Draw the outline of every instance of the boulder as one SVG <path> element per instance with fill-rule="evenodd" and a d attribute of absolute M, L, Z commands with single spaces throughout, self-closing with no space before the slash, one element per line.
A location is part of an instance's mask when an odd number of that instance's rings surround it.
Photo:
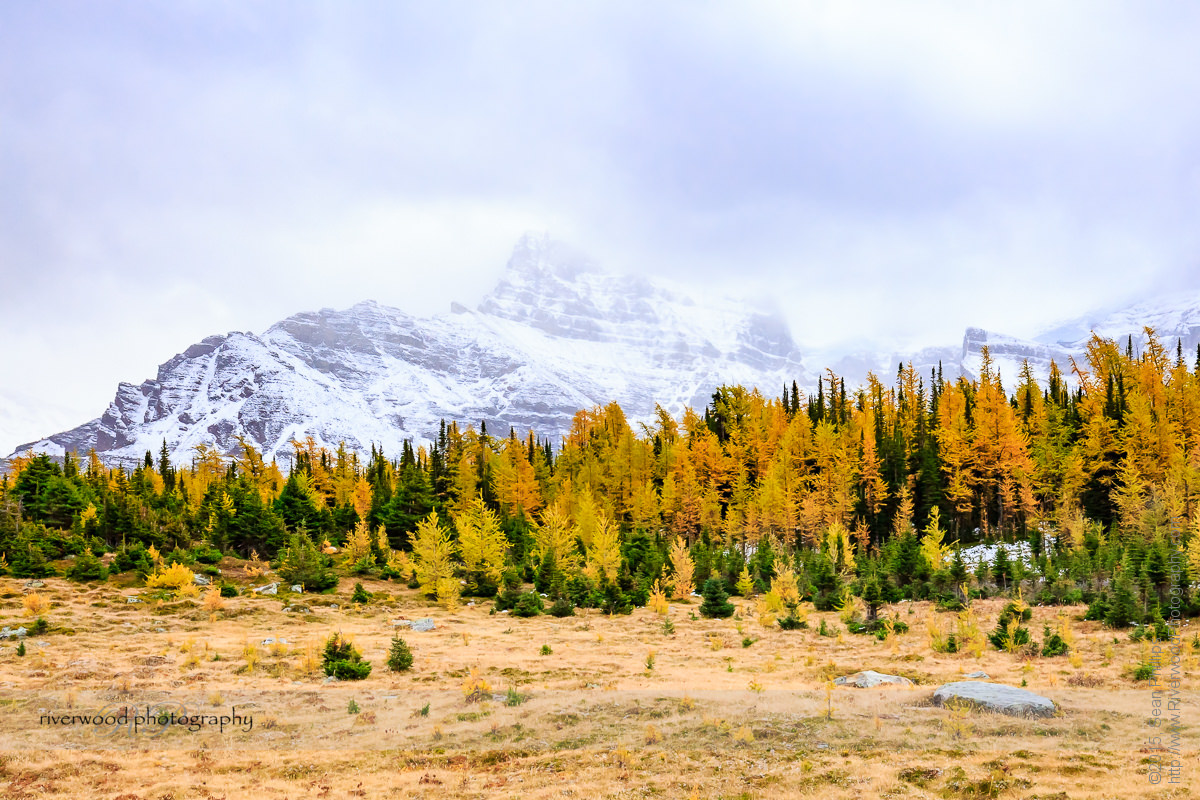
<path fill-rule="evenodd" d="M 1055 715 L 1056 707 L 1053 701 L 1029 691 L 1008 685 L 970 681 L 958 681 L 941 686 L 933 693 L 933 703 L 938 706 L 943 706 L 956 701 L 966 703 L 977 708 L 1013 716 L 1030 717 L 1047 717 Z"/>
<path fill-rule="evenodd" d="M 392 623 L 394 627 L 408 627 L 415 632 L 426 632 L 434 630 L 437 627 L 432 618 L 423 618 L 415 620 L 396 620 Z"/>
<path fill-rule="evenodd" d="M 261 587 L 252 587 L 252 592 L 264 595 L 277 595 L 279 583 L 272 583 Z"/>
<path fill-rule="evenodd" d="M 290 591 L 294 593 L 303 593 L 303 586 L 299 584 L 295 584 L 290 586 Z"/>
<path fill-rule="evenodd" d="M 193 578 L 194 583 L 199 586 L 207 586 L 211 584 L 211 580 L 207 577 L 203 575 L 199 574 L 195 574 Z"/>
<path fill-rule="evenodd" d="M 915 685 L 910 679 L 904 677 L 880 673 L 870 670 L 866 670 L 847 676 L 840 677 L 834 680 L 835 685 L 859 688 L 871 688 L 885 684 L 907 686 Z"/>
<path fill-rule="evenodd" d="M 990 676 L 986 672 L 980 671 L 970 673 L 966 674 L 962 677 L 969 679 L 990 679 Z"/>
<path fill-rule="evenodd" d="M 25 589 L 32 589 L 43 588 L 45 585 L 44 581 L 38 580 L 30 580 L 25 583 L 24 586 Z"/>
<path fill-rule="evenodd" d="M 12 629 L 6 626 L 0 632 L 0 639 L 19 638 L 17 639 L 24 638 L 27 634 L 27 630 L 24 626 Z"/>

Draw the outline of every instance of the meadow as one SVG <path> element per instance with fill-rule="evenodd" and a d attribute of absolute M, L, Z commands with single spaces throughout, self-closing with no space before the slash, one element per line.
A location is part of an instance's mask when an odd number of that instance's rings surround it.
<path fill-rule="evenodd" d="M 1151 784 L 1155 734 L 1151 685 L 1133 674 L 1154 646 L 1081 618 L 1085 607 L 1033 607 L 1030 631 L 1067 624 L 1073 638 L 1072 658 L 982 650 L 940 654 L 931 647 L 928 619 L 944 628 L 956 617 L 924 601 L 885 605 L 880 615 L 905 622 L 910 630 L 883 638 L 850 634 L 838 614 L 807 609 L 807 627 L 792 631 L 763 625 L 753 599 L 731 598 L 738 611 L 731 619 L 703 619 L 698 598 L 671 602 L 665 615 L 643 607 L 623 616 L 578 608 L 574 616 L 517 618 L 482 600 L 447 611 L 400 584 L 363 578 L 370 601 L 352 603 L 350 580 L 331 593 L 260 596 L 244 590 L 266 579 L 244 573 L 245 563 L 228 557 L 220 564 L 226 580 L 244 591 L 236 597 L 157 595 L 126 576 L 88 586 L 48 577 L 37 587 L 24 579 L 0 578 L 0 627 L 41 625 L 25 638 L 0 641 L 0 796 L 7 798 L 290 798 L 416 797 L 913 798 L 1182 798 L 1195 796 L 1195 644 L 1183 638 L 1182 781 Z M 980 669 L 998 683 L 1027 687 L 1059 705 L 1053 718 L 1029 719 L 931 705 L 932 690 Z M 242 724 L 188 726 L 56 724 L 49 721 L 124 708 L 202 717 L 239 714 Z M 322 648 L 335 631 L 350 639 L 373 668 L 364 681 L 330 681 L 322 670 Z M 914 686 L 862 689 L 833 686 L 830 679 L 864 669 L 908 677 Z M 394 636 L 402 636 L 414 655 L 411 670 L 392 673 L 385 663 Z M 975 600 L 970 607 L 983 630 L 993 628 L 1006 599 Z M 412 631 L 404 622 L 432 618 L 433 630 Z"/>

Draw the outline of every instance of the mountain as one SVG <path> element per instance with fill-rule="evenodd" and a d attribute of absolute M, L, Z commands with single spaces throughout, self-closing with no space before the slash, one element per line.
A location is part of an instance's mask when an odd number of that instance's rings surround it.
<path fill-rule="evenodd" d="M 846 354 L 824 354 L 825 363 L 850 386 L 864 384 L 869 370 L 886 383 L 893 379 L 899 365 L 912 362 L 919 376 L 926 378 L 940 367 L 945 379 L 961 377 L 977 378 L 981 367 L 983 346 L 987 345 L 994 370 L 1000 374 L 1004 385 L 1010 391 L 1017 386 L 1023 365 L 1027 361 L 1035 378 L 1044 385 L 1048 377 L 1051 361 L 1056 362 L 1068 383 L 1074 385 L 1075 379 L 1070 364 L 1071 357 L 1082 365 L 1086 359 L 1086 347 L 1093 333 L 1123 343 L 1131 340 L 1136 353 L 1143 348 L 1147 340 L 1144 328 L 1151 326 L 1167 351 L 1174 353 L 1177 344 L 1189 364 L 1194 363 L 1200 341 L 1200 296 L 1173 294 L 1142 301 L 1124 308 L 1094 314 L 1064 323 L 1030 340 L 975 327 L 967 327 L 959 345 L 929 347 L 916 352 L 894 352 L 885 354 L 869 351 Z"/>
<path fill-rule="evenodd" d="M 107 462 L 133 462 L 166 443 L 175 459 L 187 459 L 196 444 L 214 445 L 225 453 L 237 451 L 239 434 L 271 456 L 286 460 L 293 440 L 312 435 L 319 443 L 365 451 L 374 443 L 397 455 L 405 438 L 427 442 L 436 436 L 440 421 L 485 422 L 493 434 L 536 432 L 556 439 L 567 432 L 576 410 L 618 401 L 632 421 L 651 421 L 657 402 L 676 415 L 686 406 L 702 407 L 721 383 L 756 385 L 773 395 L 793 379 L 807 383 L 801 356 L 780 318 L 748 309 L 740 302 L 716 298 L 694 299 L 678 288 L 641 278 L 604 275 L 587 258 L 546 237 L 529 235 L 518 243 L 498 284 L 473 311 L 454 304 L 449 314 L 420 317 L 368 301 L 344 310 L 327 309 L 290 316 L 260 334 L 239 331 L 207 338 L 160 365 L 156 377 L 139 385 L 122 383 L 102 416 L 73 429 L 21 446 L 15 451 L 84 452 L 93 447 Z"/>

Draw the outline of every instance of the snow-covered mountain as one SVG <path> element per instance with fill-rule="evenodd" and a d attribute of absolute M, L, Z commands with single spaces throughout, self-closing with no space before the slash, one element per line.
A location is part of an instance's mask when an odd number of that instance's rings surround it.
<path fill-rule="evenodd" d="M 1086 347 L 1093 333 L 1124 343 L 1131 339 L 1135 352 L 1139 352 L 1146 342 L 1145 327 L 1151 327 L 1164 346 L 1172 353 L 1179 344 L 1189 364 L 1193 362 L 1200 339 L 1200 296 L 1176 294 L 1144 301 L 1119 310 L 1091 315 L 1058 326 L 1034 339 L 1027 339 L 974 327 L 967 328 L 959 346 L 929 347 L 916 352 L 824 354 L 825 365 L 816 365 L 807 357 L 808 374 L 812 375 L 822 366 L 829 366 L 851 386 L 864 383 L 869 370 L 886 383 L 893 379 L 899 366 L 911 361 L 919 376 L 926 378 L 940 366 L 946 380 L 964 376 L 978 378 L 981 367 L 983 346 L 987 346 L 993 365 L 1009 392 L 1017 386 L 1024 363 L 1028 361 L 1034 377 L 1044 386 L 1049 374 L 1051 361 L 1056 362 L 1068 384 L 1076 382 L 1069 365 L 1072 357 L 1083 365 L 1086 357 Z"/>
<path fill-rule="evenodd" d="M 556 438 L 567 432 L 576 410 L 617 400 L 632 420 L 651 420 L 657 402 L 678 415 L 685 405 L 703 407 L 716 387 L 727 382 L 756 385 L 773 395 L 790 380 L 808 381 L 797 349 L 781 319 L 720 298 L 693 299 L 678 289 L 644 279 L 601 274 L 589 260 L 544 236 L 526 236 L 517 246 L 498 285 L 473 311 L 454 304 L 449 314 L 421 318 L 368 301 L 340 311 L 324 309 L 287 318 L 260 334 L 238 332 L 208 337 L 162 364 L 155 378 L 137 386 L 123 382 L 105 412 L 92 422 L 17 448 L 54 453 L 95 449 L 109 462 L 133 462 L 165 441 L 176 458 L 187 458 L 195 444 L 213 445 L 225 452 L 236 451 L 238 434 L 253 442 L 270 457 L 291 453 L 290 441 L 310 435 L 327 446 L 345 445 L 363 452 L 374 442 L 395 455 L 406 437 L 425 442 L 435 437 L 441 419 L 486 424 L 493 434 L 507 434 L 509 427 Z"/>
<path fill-rule="evenodd" d="M 237 436 L 244 436 L 271 457 L 291 453 L 291 440 L 311 436 L 324 445 L 366 450 L 374 443 L 395 455 L 404 440 L 431 441 L 441 420 L 485 424 L 494 435 L 531 430 L 555 440 L 567 431 L 577 410 L 618 401 L 632 421 L 651 421 L 657 403 L 678 416 L 684 406 L 703 407 L 719 384 L 754 385 L 772 397 L 794 380 L 810 394 L 828 366 L 851 387 L 863 384 L 869 370 L 890 384 L 900 363 L 911 362 L 924 379 L 940 367 L 945 378 L 977 377 L 984 344 L 1007 389 L 1014 389 L 1026 359 L 1039 382 L 1045 380 L 1054 359 L 1070 381 L 1069 357 L 1082 358 L 1091 332 L 1143 346 L 1143 327 L 1150 324 L 1168 349 L 1179 339 L 1189 359 L 1200 339 L 1200 297 L 1173 296 L 1070 322 L 1032 340 L 969 327 L 960 344 L 926 348 L 916 352 L 800 353 L 782 319 L 721 297 L 692 298 L 686 290 L 656 280 L 603 274 L 586 257 L 544 236 L 528 235 L 517 245 L 500 281 L 473 311 L 454 303 L 449 313 L 424 318 L 368 301 L 340 311 L 328 309 L 288 317 L 260 334 L 238 332 L 208 337 L 162 364 L 155 378 L 137 386 L 123 382 L 103 415 L 83 425 L 22 446 L 13 451 L 84 452 L 93 447 L 109 462 L 132 462 L 166 441 L 175 458 L 187 458 L 196 444 L 214 445 L 225 453 L 237 450 Z"/>

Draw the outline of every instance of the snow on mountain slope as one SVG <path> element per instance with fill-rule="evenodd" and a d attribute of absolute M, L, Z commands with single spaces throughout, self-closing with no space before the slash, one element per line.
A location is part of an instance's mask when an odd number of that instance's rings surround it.
<path fill-rule="evenodd" d="M 1150 326 L 1166 347 L 1173 348 L 1178 340 L 1186 353 L 1194 355 L 1200 340 L 1200 298 L 1193 293 L 1178 293 L 1140 302 L 1122 309 L 1069 322 L 1039 337 L 1038 340 L 1082 352 L 1093 331 L 1102 337 L 1124 342 L 1131 336 L 1136 347 L 1145 343 L 1144 327 Z"/>
<path fill-rule="evenodd" d="M 175 459 L 186 459 L 198 443 L 233 452 L 240 434 L 272 456 L 287 459 L 292 441 L 309 435 L 329 447 L 342 442 L 361 452 L 375 443 L 394 455 L 407 437 L 426 442 L 436 435 L 440 420 L 487 424 L 492 433 L 507 433 L 509 427 L 556 438 L 566 432 L 576 410 L 617 400 L 632 420 L 651 420 L 657 402 L 678 415 L 685 405 L 703 406 L 717 386 L 726 383 L 756 384 L 772 395 L 794 379 L 807 383 L 799 353 L 782 321 L 725 299 L 698 301 L 675 289 L 643 279 L 599 274 L 589 261 L 545 237 L 528 235 L 519 243 L 498 286 L 472 311 L 454 305 L 452 313 L 424 319 L 368 301 L 339 312 L 331 309 L 293 315 L 260 334 L 235 332 L 206 338 L 161 365 L 155 378 L 137 386 L 123 382 L 105 413 L 96 420 L 16 449 L 84 452 L 93 447 L 109 462 L 132 462 L 166 442 Z"/>

